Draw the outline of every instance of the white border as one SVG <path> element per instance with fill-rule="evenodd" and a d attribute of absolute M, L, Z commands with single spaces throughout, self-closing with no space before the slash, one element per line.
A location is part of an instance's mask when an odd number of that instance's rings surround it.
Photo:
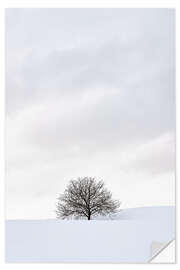
<path fill-rule="evenodd" d="M 180 45 L 178 32 L 180 32 L 180 1 L 172 0 L 167 1 L 165 0 L 125 0 L 82 0 L 78 1 L 66 0 L 57 1 L 51 0 L 47 1 L 43 0 L 11 1 L 4 1 L 0 0 L 0 38 L 1 36 L 0 45 L 0 268 L 20 270 L 23 269 L 42 269 L 44 270 L 52 268 L 61 269 L 94 269 L 104 270 L 109 269 L 115 270 L 116 269 L 134 269 L 140 270 L 146 267 L 154 267 L 158 269 L 176 268 L 179 265 L 165 264 L 158 265 L 146 264 L 82 264 L 13 264 L 5 264 L 4 260 L 5 254 L 5 241 L 4 210 L 4 184 L 5 168 L 4 147 L 5 135 L 4 137 L 5 112 L 4 114 L 5 106 L 5 96 L 4 92 L 5 84 L 4 58 L 5 54 L 5 48 L 4 31 L 5 27 L 4 20 L 4 9 L 7 8 L 45 8 L 49 7 L 54 8 L 70 7 L 79 8 L 100 8 L 98 7 L 107 8 L 109 7 L 114 8 L 176 8 L 176 12 L 177 24 L 176 23 L 177 35 L 176 46 L 177 50 L 176 54 L 177 64 L 177 72 L 180 58 L 180 54 L 177 52 Z M 179 106 L 179 96 L 177 91 L 176 97 L 177 109 L 177 119 L 179 120 L 180 109 Z M 179 125 L 177 120 L 177 153 L 179 153 L 178 135 L 180 135 L 179 130 Z M 179 219 L 179 215 L 177 215 L 176 226 L 178 229 Z M 178 191 L 176 190 L 176 204 L 178 204 Z M 180 188 L 176 179 L 176 189 Z M 177 75 L 177 90 L 178 88 L 178 77 Z M 178 165 L 177 167 L 177 177 L 178 175 Z M 179 238 L 179 233 L 177 233 L 177 238 Z M 178 246 L 176 243 L 177 250 L 178 252 Z M 177 158 L 177 166 L 178 164 L 178 156 Z M 178 261 L 178 256 L 175 260 Z"/>
<path fill-rule="evenodd" d="M 20 8 L 24 7 L 27 8 L 48 8 L 46 7 L 55 8 L 66 8 L 64 7 L 71 8 L 108 8 L 141 8 L 175 8 L 177 5 L 178 0 L 124 0 L 50 0 L 33 0 L 18 0 L 20 1 L 12 0 L 8 0 L 6 1 L 1 1 L 3 8 L 10 8 L 8 7 L 15 8 L 13 7 Z"/>
<path fill-rule="evenodd" d="M 0 245 L 0 251 L 1 249 L 0 256 L 0 265 L 2 265 L 2 262 L 1 262 L 4 257 L 5 247 L 4 227 L 4 208 L 5 210 L 4 203 L 4 183 L 5 169 L 4 144 L 4 135 L 5 105 L 5 99 L 4 94 L 5 84 L 4 86 L 5 81 L 5 77 L 4 68 L 5 59 L 4 48 L 5 50 L 4 37 L 5 30 L 4 25 L 4 13 L 1 6 L 0 11 L 0 38 L 1 36 L 0 45 L 0 240 L 1 238 Z"/>

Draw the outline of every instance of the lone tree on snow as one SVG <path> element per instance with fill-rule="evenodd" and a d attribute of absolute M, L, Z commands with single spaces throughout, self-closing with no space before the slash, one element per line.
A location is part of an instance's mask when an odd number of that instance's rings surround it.
<path fill-rule="evenodd" d="M 60 195 L 58 199 L 56 214 L 57 214 L 57 218 L 65 219 L 71 216 L 75 217 L 77 219 L 83 217 L 87 217 L 88 220 L 90 220 L 92 216 L 101 215 L 105 215 L 111 213 L 115 213 L 118 209 L 121 203 L 117 200 L 113 200 L 111 192 L 107 190 L 104 186 L 104 181 L 96 181 L 95 178 L 87 177 L 83 178 L 79 178 L 76 180 L 71 180 L 69 184 L 65 190 L 64 194 Z"/>

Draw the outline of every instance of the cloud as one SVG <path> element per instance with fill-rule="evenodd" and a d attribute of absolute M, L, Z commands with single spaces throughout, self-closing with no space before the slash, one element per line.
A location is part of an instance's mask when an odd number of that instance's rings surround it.
<path fill-rule="evenodd" d="M 152 174 L 152 176 L 156 175 L 165 174 L 168 172 L 175 172 L 175 154 L 174 135 L 172 134 L 167 134 L 157 138 L 149 143 L 143 145 L 143 144 L 138 148 L 131 152 L 132 153 L 127 154 L 126 160 L 124 160 L 124 168 L 126 171 L 130 170 L 136 172 L 140 172 L 145 174 Z"/>
<path fill-rule="evenodd" d="M 7 183 L 7 194 L 8 201 L 11 206 L 7 213 L 13 214 L 13 210 L 20 202 L 27 204 L 31 213 L 30 205 L 33 200 L 38 200 L 41 205 L 43 200 L 52 204 L 57 192 L 62 191 L 70 178 L 82 175 L 92 175 L 103 178 L 117 196 L 130 197 L 132 183 L 138 187 L 143 186 L 146 191 L 145 181 L 150 189 L 148 203 L 158 203 L 158 198 L 153 199 L 151 187 L 155 187 L 155 178 L 159 176 L 160 186 L 165 185 L 167 190 L 172 189 L 174 166 L 175 99 L 175 65 L 174 10 L 168 9 L 57 9 L 8 9 L 6 13 L 6 131 Z M 168 192 L 159 199 L 160 203 L 172 202 L 172 195 Z M 145 197 L 139 197 L 139 201 L 134 197 L 135 205 L 141 204 L 140 198 L 146 202 Z M 20 209 L 19 216 L 23 216 L 24 210 Z M 132 204 L 128 198 L 127 206 Z"/>

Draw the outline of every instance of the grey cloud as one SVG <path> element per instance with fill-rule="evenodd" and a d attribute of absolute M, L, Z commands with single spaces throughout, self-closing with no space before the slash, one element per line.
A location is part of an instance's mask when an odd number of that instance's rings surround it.
<path fill-rule="evenodd" d="M 157 175 L 166 175 L 166 173 L 174 173 L 175 175 L 175 150 L 174 139 L 173 134 L 167 134 L 154 140 L 147 144 L 143 145 L 143 144 L 133 152 L 127 160 L 124 160 L 124 166 L 122 162 L 122 164 L 121 169 L 122 167 L 125 171 L 129 170 L 133 171 L 137 173 L 141 173 L 145 175 L 149 174 L 153 176 L 153 177 Z"/>
<path fill-rule="evenodd" d="M 163 152 L 164 141 L 160 144 L 163 146 L 152 153 L 145 147 L 145 154 L 139 153 L 137 160 L 129 159 L 129 154 L 144 145 L 148 145 L 169 133 L 173 136 L 175 131 L 175 49 L 174 10 L 167 9 L 21 9 L 8 9 L 6 13 L 6 120 L 7 140 L 7 179 L 11 205 L 20 197 L 24 189 L 28 199 L 28 206 L 36 194 L 44 194 L 44 198 L 48 197 L 52 201 L 56 191 L 64 188 L 66 183 L 71 177 L 88 174 L 97 175 L 109 180 L 112 189 L 118 192 L 122 188 L 127 196 L 132 183 L 140 184 L 136 170 L 143 170 L 149 185 L 155 185 L 152 172 L 160 176 L 162 186 L 165 177 L 168 189 L 173 181 L 172 173 L 174 168 L 167 165 L 172 163 L 174 154 L 170 151 L 174 144 L 174 138 L 169 150 Z M 129 169 L 125 171 L 124 158 Z M 12 206 L 11 215 L 15 206 Z M 50 192 L 47 191 L 50 184 Z"/>
<path fill-rule="evenodd" d="M 61 49 L 50 46 L 48 42 L 42 45 L 40 37 L 32 37 L 32 41 L 36 40 L 36 46 L 32 48 L 25 53 L 23 62 L 19 71 L 15 65 L 13 72 L 8 72 L 8 66 L 11 67 L 12 59 L 8 61 L 7 70 L 7 111 L 18 110 L 19 104 L 20 107 L 28 105 L 30 100 L 35 101 L 41 99 L 54 93 L 55 97 L 67 93 L 72 92 L 76 93 L 80 89 L 84 90 L 87 86 L 92 88 L 98 85 L 102 86 L 117 87 L 123 92 L 124 85 L 131 81 L 133 85 L 133 78 L 140 83 L 143 78 L 144 72 L 151 74 L 153 70 L 156 72 L 157 68 L 160 70 L 165 66 L 169 73 L 169 77 L 173 75 L 174 58 L 172 44 L 174 44 L 173 37 L 169 42 L 169 38 L 173 25 L 173 20 L 172 13 L 168 10 L 160 11 L 159 15 L 156 10 L 153 12 L 154 20 L 151 20 L 151 12 L 147 11 L 138 11 L 139 17 L 131 10 L 123 12 L 119 10 L 123 24 L 115 27 L 118 21 L 118 16 L 113 19 L 112 14 L 118 14 L 118 12 L 106 11 L 103 10 L 98 14 L 102 14 L 103 22 L 108 18 L 107 14 L 109 14 L 111 19 L 109 23 L 111 29 L 100 29 L 103 36 L 102 42 L 99 38 L 95 44 L 76 46 L 68 49 L 62 48 Z M 32 28 L 27 19 L 32 13 L 25 10 L 24 12 L 28 17 L 24 19 L 24 23 L 20 26 L 22 36 L 29 34 L 22 32 L 27 22 L 28 28 Z M 54 31 L 53 27 L 57 19 L 58 12 L 54 10 L 51 14 L 55 14 L 55 22 L 52 20 L 52 25 L 51 34 L 48 39 L 57 40 L 57 36 L 54 36 Z M 65 10 L 64 13 L 60 10 L 61 17 L 59 17 L 60 22 L 65 18 L 66 23 L 68 16 L 73 12 Z M 129 19 L 131 29 L 124 18 L 126 13 L 128 18 L 132 14 L 132 21 Z M 11 44 L 11 32 L 7 36 L 7 43 Z M 47 11 L 43 11 L 43 20 L 48 16 Z M 59 35 L 65 36 L 64 31 L 60 28 Z M 124 32 L 128 28 L 127 38 L 124 38 Z M 77 32 L 76 25 L 69 25 Z M 80 34 L 84 33 L 83 28 L 80 26 Z M 35 22 L 37 18 L 38 11 L 35 11 Z M 44 29 L 43 24 L 38 24 L 38 27 Z M 96 10 L 92 14 L 96 17 L 98 13 Z M 90 28 L 95 27 L 94 23 L 89 24 Z M 101 24 L 101 20 L 98 19 L 97 27 Z M 75 36 L 71 34 L 71 39 L 74 41 Z M 140 25 L 142 17 L 145 23 Z M 91 12 L 84 11 L 88 14 L 91 18 Z M 95 37 L 90 33 L 92 41 Z M 83 14 L 83 12 L 77 11 L 77 14 Z M 85 19 L 84 14 L 80 20 Z M 86 39 L 81 35 L 81 40 Z M 31 48 L 26 44 L 25 48 Z M 23 12 L 18 12 L 23 16 Z M 19 44 L 20 48 L 23 45 Z"/>

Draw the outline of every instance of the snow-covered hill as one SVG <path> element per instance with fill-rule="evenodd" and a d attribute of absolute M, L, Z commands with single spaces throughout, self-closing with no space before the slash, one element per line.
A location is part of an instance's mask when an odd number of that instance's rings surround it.
<path fill-rule="evenodd" d="M 155 207 L 148 207 L 130 208 L 122 210 L 118 213 L 113 215 L 96 217 L 93 219 L 102 220 L 126 220 L 152 220 L 165 219 L 170 218 L 168 219 L 173 219 L 175 214 L 175 208 L 170 206 L 159 206 Z"/>
<path fill-rule="evenodd" d="M 174 207 L 147 207 L 121 210 L 117 215 L 109 217 L 99 217 L 95 220 L 90 221 L 86 220 L 76 221 L 78 220 L 61 221 L 63 220 L 10 220 L 6 221 L 6 262 L 76 262 L 119 263 L 143 263 L 148 262 L 151 256 L 151 246 L 152 242 L 158 242 L 165 243 L 171 240 L 175 237 L 175 212 Z"/>

